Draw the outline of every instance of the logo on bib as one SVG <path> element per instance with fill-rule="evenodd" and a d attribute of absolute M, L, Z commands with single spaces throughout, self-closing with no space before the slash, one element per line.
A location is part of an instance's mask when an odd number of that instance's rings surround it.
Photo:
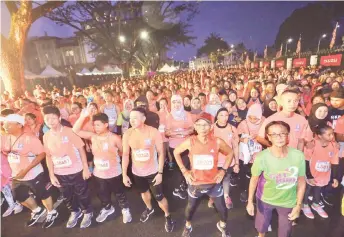
<path fill-rule="evenodd" d="M 68 137 L 67 136 L 63 136 L 62 139 L 62 143 L 68 143 L 69 141 Z"/>
<path fill-rule="evenodd" d="M 150 158 L 150 152 L 149 150 L 139 149 L 135 151 L 134 152 L 134 157 L 136 161 L 144 162 L 149 160 Z"/>

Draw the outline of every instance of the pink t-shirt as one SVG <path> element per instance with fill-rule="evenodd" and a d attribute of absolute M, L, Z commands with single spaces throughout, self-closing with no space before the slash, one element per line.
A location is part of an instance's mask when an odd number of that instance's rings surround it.
<path fill-rule="evenodd" d="M 308 125 L 308 121 L 302 116 L 298 114 L 294 114 L 293 116 L 289 117 L 288 117 L 281 112 L 278 112 L 274 114 L 265 119 L 262 125 L 259 130 L 259 137 L 265 138 L 265 129 L 266 125 L 273 121 L 282 121 L 290 125 L 290 129 L 289 142 L 288 146 L 297 149 L 298 141 L 298 139 L 305 139 L 306 137 L 306 129 Z"/>
<path fill-rule="evenodd" d="M 18 139 L 10 135 L 6 136 L 2 136 L 2 146 L 1 148 L 3 153 L 7 154 L 7 158 L 12 171 L 12 176 L 15 177 L 20 171 L 24 169 L 35 159 L 37 154 L 38 155 L 45 152 L 42 143 L 37 137 L 30 133 L 23 133 Z M 43 172 L 43 168 L 41 164 L 38 164 L 28 172 L 22 180 L 26 181 L 36 178 L 39 174 Z"/>
<path fill-rule="evenodd" d="M 167 142 L 170 140 L 165 136 L 166 120 L 167 116 L 169 113 L 161 111 L 158 112 L 159 118 L 159 129 L 158 129 L 162 136 L 163 140 L 163 142 Z"/>
<path fill-rule="evenodd" d="M 120 158 L 118 152 L 118 147 L 122 146 L 121 138 L 114 134 L 109 132 L 108 136 L 103 137 L 96 135 L 92 136 L 91 140 L 92 142 L 92 150 L 94 157 L 94 166 L 95 164 L 94 172 L 94 176 L 104 179 L 109 179 L 118 176 L 122 174 L 121 164 Z"/>
<path fill-rule="evenodd" d="M 83 149 L 84 143 L 80 137 L 75 134 L 71 128 L 63 126 L 59 132 L 55 132 L 50 130 L 44 135 L 43 140 L 45 150 L 47 155 L 51 156 L 54 168 L 54 173 L 58 175 L 65 175 L 74 174 L 79 172 L 83 170 L 83 167 L 80 153 L 79 153 L 78 149 Z"/>
<path fill-rule="evenodd" d="M 219 127 L 215 125 L 214 128 L 214 136 L 218 138 L 220 138 L 229 146 L 233 149 L 234 149 L 234 145 L 239 143 L 239 139 L 237 129 L 233 126 L 229 124 L 228 124 L 226 128 L 219 128 Z M 226 156 L 221 153 L 219 153 L 218 158 L 218 167 L 223 167 L 223 164 L 224 166 Z M 234 166 L 235 162 L 235 159 L 233 159 L 231 165 L 230 163 L 230 167 Z"/>
<path fill-rule="evenodd" d="M 156 145 L 162 147 L 162 138 L 160 133 L 157 129 L 150 126 L 144 125 L 143 129 L 137 129 L 131 128 L 126 131 L 123 136 L 123 143 L 128 144 L 132 151 L 132 172 L 136 175 L 142 177 L 148 176 L 154 174 L 158 172 L 158 154 L 156 149 Z"/>
<path fill-rule="evenodd" d="M 186 120 L 184 120 L 178 121 L 173 118 L 172 114 L 169 114 L 166 118 L 166 129 L 173 131 L 188 129 L 193 126 L 193 122 L 192 117 L 190 113 L 186 112 Z M 175 148 L 187 139 L 187 137 L 182 138 L 170 137 L 169 140 L 169 145 L 171 148 Z"/>

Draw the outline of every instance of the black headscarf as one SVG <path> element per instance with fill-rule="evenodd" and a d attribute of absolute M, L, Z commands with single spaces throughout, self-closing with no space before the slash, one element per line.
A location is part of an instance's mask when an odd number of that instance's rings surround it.
<path fill-rule="evenodd" d="M 278 111 L 275 111 L 271 110 L 269 106 L 270 102 L 275 101 L 276 103 L 276 100 L 274 99 L 267 99 L 266 101 L 265 99 L 263 110 L 263 116 L 266 118 L 272 115 Z"/>
<path fill-rule="evenodd" d="M 245 102 L 244 98 L 239 97 L 236 102 L 237 104 L 238 99 L 239 99 L 243 100 L 246 104 L 246 108 L 243 110 L 241 110 L 237 107 L 239 106 L 236 106 L 238 114 L 238 115 L 241 119 L 241 121 L 245 120 L 247 115 L 248 109 L 246 101 Z"/>
<path fill-rule="evenodd" d="M 315 130 L 317 127 L 326 125 L 328 121 L 328 116 L 327 116 L 323 119 L 318 119 L 315 114 L 317 110 L 321 107 L 329 107 L 325 104 L 323 103 L 319 103 L 312 106 L 310 114 L 308 118 L 309 125 L 312 132 L 315 132 Z"/>
<path fill-rule="evenodd" d="M 191 104 L 192 97 L 189 95 L 184 96 L 188 98 L 189 98 L 190 102 L 190 105 L 189 106 L 185 106 L 184 104 L 184 110 L 188 112 L 191 112 Z"/>

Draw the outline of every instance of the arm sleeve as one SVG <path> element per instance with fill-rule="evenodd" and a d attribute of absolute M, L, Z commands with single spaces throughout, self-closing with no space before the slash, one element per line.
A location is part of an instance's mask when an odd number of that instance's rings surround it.
<path fill-rule="evenodd" d="M 310 163 L 307 159 L 305 162 L 307 163 L 305 163 L 306 167 L 306 175 L 307 179 L 313 179 L 314 178 L 311 173 L 310 167 Z"/>
<path fill-rule="evenodd" d="M 334 178 L 337 178 L 338 176 L 339 164 L 332 164 L 331 167 L 331 171 Z M 340 180 L 340 176 L 339 179 L 337 180 Z"/>

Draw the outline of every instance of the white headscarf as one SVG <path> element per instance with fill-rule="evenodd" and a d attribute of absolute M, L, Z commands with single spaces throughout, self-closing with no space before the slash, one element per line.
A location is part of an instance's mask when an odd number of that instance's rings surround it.
<path fill-rule="evenodd" d="M 183 100 L 181 96 L 179 95 L 173 95 L 171 98 L 171 104 L 172 102 L 177 100 L 181 102 L 181 108 L 178 110 L 173 109 L 173 106 L 171 106 L 171 113 L 173 118 L 178 121 L 185 120 L 186 120 L 186 113 L 184 109 L 183 102 Z"/>

